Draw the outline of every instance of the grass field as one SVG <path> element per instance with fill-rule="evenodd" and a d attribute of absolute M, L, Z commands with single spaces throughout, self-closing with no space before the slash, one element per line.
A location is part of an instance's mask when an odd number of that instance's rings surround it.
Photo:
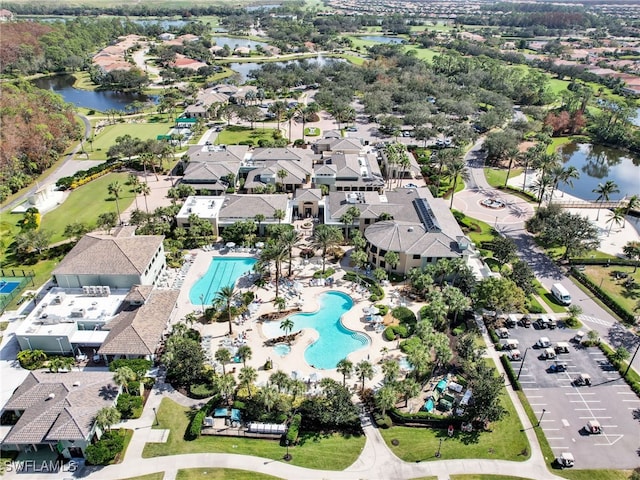
<path fill-rule="evenodd" d="M 98 136 L 94 136 L 93 145 L 86 145 L 85 148 L 92 160 L 107 160 L 106 154 L 109 148 L 115 144 L 116 138 L 129 134 L 132 138 L 140 138 L 141 140 L 156 139 L 158 135 L 166 135 L 175 124 L 168 122 L 159 122 L 157 123 L 118 123 L 105 127 Z"/>
<path fill-rule="evenodd" d="M 634 309 L 640 299 L 640 269 L 636 269 L 634 274 L 634 267 L 630 266 L 611 266 L 587 265 L 584 270 L 584 274 L 597 285 L 599 285 L 613 298 L 630 312 Z M 616 280 L 614 276 L 614 272 L 618 272 L 626 274 L 635 281 L 635 287 L 625 287 L 624 283 L 625 279 Z"/>
<path fill-rule="evenodd" d="M 43 215 L 42 219 L 41 228 L 52 232 L 51 242 L 54 243 L 65 239 L 64 232 L 66 225 L 75 221 L 88 223 L 93 226 L 99 214 L 112 211 L 116 213 L 116 203 L 108 193 L 107 188 L 110 183 L 118 181 L 123 188 L 119 200 L 120 212 L 124 211 L 134 200 L 135 196 L 130 192 L 128 186 L 124 184 L 127 180 L 127 173 L 110 173 L 72 191 L 69 196 L 61 206 Z"/>
<path fill-rule="evenodd" d="M 255 147 L 260 139 L 273 140 L 273 134 L 277 130 L 269 128 L 265 129 L 258 126 L 260 122 L 256 122 L 256 128 L 252 129 L 248 127 L 238 126 L 231 126 L 225 127 L 223 131 L 218 134 L 215 143 L 225 145 L 235 145 L 251 141 Z"/>
<path fill-rule="evenodd" d="M 484 170 L 485 177 L 488 183 L 493 187 L 500 187 L 504 186 L 508 170 L 500 168 L 485 167 Z M 512 168 L 509 178 L 513 178 L 518 176 L 523 172 L 523 168 Z"/>
<path fill-rule="evenodd" d="M 337 58 L 342 58 L 355 65 L 360 65 L 364 64 L 367 59 L 357 55 L 353 55 L 345 53 L 337 55 Z"/>
<path fill-rule="evenodd" d="M 428 62 L 431 62 L 433 58 L 441 53 L 441 52 L 432 49 L 422 48 L 412 45 L 402 45 L 406 53 L 410 51 L 414 51 L 417 58 L 424 60 Z"/>
<path fill-rule="evenodd" d="M 268 480 L 282 478 L 256 472 L 223 468 L 196 468 L 192 469 L 179 469 L 175 480 Z"/>
<path fill-rule="evenodd" d="M 462 222 L 463 232 L 470 237 L 471 241 L 478 245 L 483 242 L 491 241 L 496 234 L 494 228 L 488 224 L 479 220 L 470 217 L 464 216 Z"/>
<path fill-rule="evenodd" d="M 552 143 L 547 147 L 547 153 L 552 153 L 557 152 L 559 148 L 563 147 L 562 146 L 572 142 L 573 141 L 571 137 L 556 137 L 552 139 Z"/>
<path fill-rule="evenodd" d="M 491 459 L 501 459 L 515 461 L 526 461 L 529 457 L 529 445 L 514 407 L 505 391 L 502 400 L 503 404 L 508 413 L 504 418 L 497 422 L 492 423 L 490 432 L 480 432 L 476 431 L 468 434 L 458 431 L 454 433 L 453 437 L 449 437 L 446 430 L 439 430 L 428 428 L 416 428 L 397 426 L 387 429 L 381 429 L 380 432 L 391 451 L 401 459 L 408 462 L 427 461 L 436 461 L 435 453 L 440 450 L 441 460 L 461 459 L 466 458 Z M 398 446 L 393 445 L 392 440 L 398 440 Z M 441 448 L 439 446 L 442 439 Z"/>
<path fill-rule="evenodd" d="M 185 441 L 183 437 L 189 422 L 190 410 L 164 397 L 157 412 L 159 424 L 157 428 L 169 429 L 170 433 L 166 443 L 146 443 L 143 453 L 144 458 L 159 456 L 194 453 L 207 453 L 211 452 L 243 454 L 278 460 L 282 459 L 285 449 L 276 441 L 231 437 L 203 436 L 193 441 Z M 301 433 L 299 445 L 289 448 L 292 456 L 291 464 L 308 468 L 332 470 L 343 470 L 355 461 L 364 447 L 365 440 L 364 436 L 345 436 L 337 434 L 309 434 Z"/>
<path fill-rule="evenodd" d="M 555 299 L 551 293 L 545 289 L 539 282 L 536 286 L 536 292 L 538 295 L 545 303 L 554 313 L 566 313 L 566 308 L 557 303 Z"/>

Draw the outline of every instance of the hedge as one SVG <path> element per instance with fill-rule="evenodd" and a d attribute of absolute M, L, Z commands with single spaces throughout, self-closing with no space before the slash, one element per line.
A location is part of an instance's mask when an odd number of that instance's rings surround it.
<path fill-rule="evenodd" d="M 495 345 L 499 345 L 499 338 L 494 329 L 491 328 L 487 331 L 489 331 L 489 335 L 493 344 Z"/>
<path fill-rule="evenodd" d="M 378 412 L 374 412 L 373 415 L 374 420 L 376 424 L 379 428 L 387 429 L 391 427 L 393 423 L 391 419 L 388 415 L 382 415 L 382 414 Z"/>
<path fill-rule="evenodd" d="M 615 360 L 613 357 L 615 353 L 612 348 L 602 342 L 598 345 L 609 361 L 619 372 L 621 377 L 627 369 L 628 363 Z M 631 368 L 624 379 L 635 393 L 640 396 L 640 376 Z"/>
<path fill-rule="evenodd" d="M 409 332 L 407 328 L 403 325 L 398 325 L 396 326 L 389 326 L 384 330 L 383 334 L 386 340 L 392 341 L 398 336 L 402 338 L 406 338 L 409 337 Z"/>
<path fill-rule="evenodd" d="M 105 162 L 90 168 L 87 170 L 81 170 L 77 172 L 72 176 L 64 177 L 60 178 L 56 183 L 57 187 L 62 190 L 73 189 L 85 184 L 110 172 L 122 166 L 122 161 L 117 161 L 115 162 Z"/>
<path fill-rule="evenodd" d="M 290 445 L 294 445 L 297 441 L 300 427 L 302 419 L 302 414 L 298 413 L 293 416 L 290 424 L 287 430 L 286 437 L 286 441 L 288 441 Z"/>
<path fill-rule="evenodd" d="M 335 269 L 331 268 L 327 268 L 325 272 L 324 273 L 320 270 L 319 270 L 315 272 L 314 271 L 313 278 L 317 279 L 322 278 L 326 278 L 330 277 L 335 274 Z"/>
<path fill-rule="evenodd" d="M 450 417 L 444 418 L 442 416 L 424 411 L 409 413 L 402 412 L 396 409 L 391 409 L 388 413 L 394 423 L 409 426 L 414 426 L 438 428 L 446 428 L 452 424 L 457 427 L 462 421 L 461 417 L 454 419 Z"/>
<path fill-rule="evenodd" d="M 96 465 L 105 465 L 112 461 L 122 450 L 124 446 L 124 435 L 118 430 L 104 432 L 100 440 L 94 444 L 88 446 L 85 450 L 85 456 L 89 464 Z"/>
<path fill-rule="evenodd" d="M 189 393 L 191 398 L 202 399 L 210 397 L 216 393 L 217 391 L 213 385 L 209 384 L 194 384 L 189 386 Z"/>
<path fill-rule="evenodd" d="M 134 395 L 127 393 L 123 393 L 119 395 L 116 404 L 116 408 L 120 413 L 122 419 L 131 419 L 140 418 L 143 408 L 143 401 L 142 397 Z"/>
<path fill-rule="evenodd" d="M 185 436 L 185 440 L 194 440 L 199 438 L 205 417 L 207 416 L 220 401 L 220 395 L 215 395 L 204 405 L 201 408 L 193 417 L 186 431 Z"/>
<path fill-rule="evenodd" d="M 510 381 L 512 388 L 516 391 L 521 390 L 521 386 L 511 363 L 507 355 L 501 355 L 500 360 L 503 366 Z"/>
<path fill-rule="evenodd" d="M 605 290 L 604 290 L 598 285 L 592 281 L 585 275 L 574 267 L 572 267 L 571 274 L 578 280 L 608 307 L 621 318 L 623 322 L 630 324 L 635 324 L 635 318 L 633 314 L 628 311 L 614 299 L 609 296 Z"/>

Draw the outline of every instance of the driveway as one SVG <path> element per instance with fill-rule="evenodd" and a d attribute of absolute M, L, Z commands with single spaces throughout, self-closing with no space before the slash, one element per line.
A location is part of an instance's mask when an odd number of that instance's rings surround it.
<path fill-rule="evenodd" d="M 573 304 L 579 305 L 583 311 L 580 320 L 589 328 L 597 331 L 604 340 L 615 348 L 623 344 L 632 353 L 640 344 L 640 337 L 632 334 L 594 300 L 592 295 L 583 291 L 568 278 L 563 270 L 558 266 L 536 245 L 533 237 L 525 230 L 524 223 L 534 212 L 532 205 L 516 196 L 493 188 L 486 181 L 483 169 L 486 155 L 481 151 L 484 138 L 480 138 L 467 154 L 465 158 L 470 172 L 470 178 L 464 190 L 454 195 L 453 207 L 472 217 L 477 218 L 495 226 L 500 233 L 514 240 L 518 249 L 518 256 L 532 268 L 537 279 L 550 291 L 553 283 L 562 283 L 572 296 Z M 505 207 L 500 209 L 488 209 L 480 204 L 480 201 L 487 198 L 499 198 L 505 202 Z M 633 360 L 633 368 L 640 373 L 640 354 Z"/>

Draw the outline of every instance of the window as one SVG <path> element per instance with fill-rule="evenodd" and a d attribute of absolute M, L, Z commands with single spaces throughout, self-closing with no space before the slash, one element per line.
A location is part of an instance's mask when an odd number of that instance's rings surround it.
<path fill-rule="evenodd" d="M 420 255 L 421 254 L 415 254 L 411 257 L 415 260 L 419 260 L 421 258 Z"/>
<path fill-rule="evenodd" d="M 385 261 L 383 260 L 380 261 L 380 266 L 381 268 L 385 268 Z"/>
<path fill-rule="evenodd" d="M 373 245 L 370 248 L 371 253 L 377 253 L 377 247 Z"/>
<path fill-rule="evenodd" d="M 368 219 L 364 219 L 364 223 L 365 225 L 369 225 L 371 223 L 371 219 L 367 218 Z"/>
<path fill-rule="evenodd" d="M 387 251 L 385 250 L 380 250 L 380 256 L 384 256 L 383 257 L 386 255 Z"/>
<path fill-rule="evenodd" d="M 427 257 L 426 260 L 427 263 L 432 263 L 433 259 L 432 257 Z"/>

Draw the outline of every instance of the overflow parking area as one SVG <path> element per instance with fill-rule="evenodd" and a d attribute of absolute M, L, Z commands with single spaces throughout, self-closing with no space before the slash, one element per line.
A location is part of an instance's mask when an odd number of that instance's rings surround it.
<path fill-rule="evenodd" d="M 556 457 L 563 452 L 571 452 L 575 458 L 575 469 L 632 469 L 640 465 L 640 400 L 624 381 L 598 347 L 585 347 L 573 340 L 576 331 L 565 328 L 562 321 L 558 321 L 558 329 L 538 329 L 535 318 L 531 327 L 525 328 L 521 324 L 509 329 L 509 339 L 516 339 L 524 361 L 511 361 L 517 375 L 520 371 L 519 381 Z M 598 421 L 602 429 L 600 434 L 590 434 L 585 427 L 589 421 Z M 541 337 L 546 337 L 551 345 L 551 351 L 539 345 Z M 579 386 L 575 381 L 580 377 L 590 379 L 590 385 Z M 568 351 L 564 353 L 563 343 L 569 345 Z"/>

